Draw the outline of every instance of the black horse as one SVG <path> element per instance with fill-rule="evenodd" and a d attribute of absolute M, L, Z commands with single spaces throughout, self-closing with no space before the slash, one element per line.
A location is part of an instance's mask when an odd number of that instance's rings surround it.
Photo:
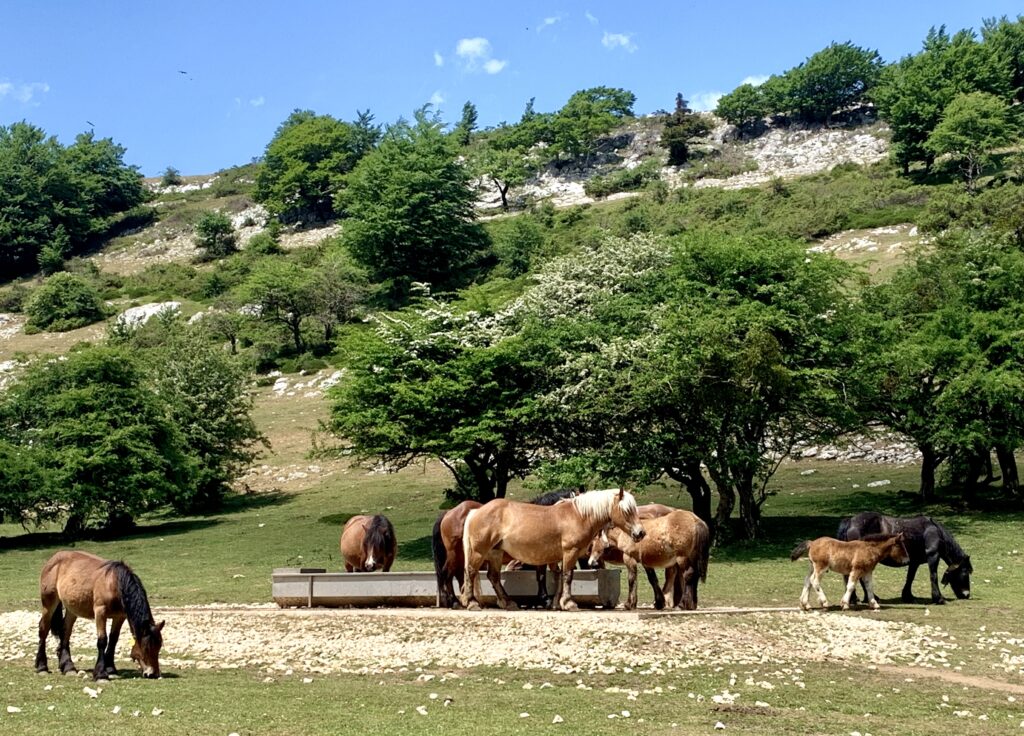
<path fill-rule="evenodd" d="M 902 601 L 913 602 L 912 585 L 918 566 L 927 563 L 930 573 L 931 597 L 933 604 L 943 604 L 945 600 L 940 591 L 937 571 L 940 558 L 948 566 L 941 579 L 942 584 L 950 586 L 958 599 L 970 598 L 970 575 L 973 571 L 970 558 L 943 526 L 929 517 L 921 516 L 906 518 L 891 517 L 875 512 L 863 512 L 853 517 L 844 519 L 840 523 L 836 537 L 844 542 L 860 539 L 869 534 L 894 534 L 902 532 L 910 557 L 907 577 L 902 593 Z M 898 566 L 891 562 L 882 561 L 887 566 Z M 856 602 L 855 594 L 852 602 Z"/>

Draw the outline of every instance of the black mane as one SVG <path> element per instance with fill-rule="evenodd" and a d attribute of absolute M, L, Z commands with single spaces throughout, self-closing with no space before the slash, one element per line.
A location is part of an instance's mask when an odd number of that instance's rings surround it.
<path fill-rule="evenodd" d="M 548 492 L 536 497 L 529 501 L 531 504 L 543 506 L 550 506 L 555 504 L 562 500 L 569 499 L 579 495 L 578 492 L 572 489 L 561 489 L 554 491 Z"/>
<path fill-rule="evenodd" d="M 152 612 L 146 592 L 138 576 L 122 561 L 108 561 L 105 566 L 116 573 L 120 600 L 133 635 L 138 639 L 148 632 L 153 623 Z"/>
<path fill-rule="evenodd" d="M 393 526 L 386 516 L 378 514 L 372 517 L 366 533 L 364 544 L 366 548 L 380 550 L 385 554 L 395 549 L 396 544 Z"/>
<path fill-rule="evenodd" d="M 950 563 L 955 565 L 963 562 L 968 556 L 961 547 L 950 532 L 939 522 L 929 517 L 929 521 L 938 529 L 941 539 L 941 543 L 944 549 L 946 558 Z"/>

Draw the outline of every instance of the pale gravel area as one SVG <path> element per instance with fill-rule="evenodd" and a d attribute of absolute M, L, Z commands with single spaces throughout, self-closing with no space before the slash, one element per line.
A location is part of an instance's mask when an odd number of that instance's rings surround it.
<path fill-rule="evenodd" d="M 157 610 L 156 616 L 167 620 L 162 664 L 166 667 L 194 667 L 200 669 L 258 668 L 269 675 L 290 674 L 292 670 L 313 673 L 375 673 L 502 666 L 518 669 L 583 674 L 629 672 L 653 675 L 699 666 L 766 665 L 820 661 L 943 667 L 958 645 L 938 627 L 877 620 L 868 613 L 755 613 L 725 616 L 676 616 L 647 619 L 625 612 L 469 612 L 431 609 L 289 610 L 255 606 L 244 608 L 198 608 Z M 38 614 L 33 611 L 0 612 L 0 659 L 8 661 L 34 657 Z M 79 666 L 88 667 L 94 657 L 95 635 L 91 622 L 80 621 L 73 638 L 73 651 Z M 126 657 L 130 634 L 123 637 L 118 657 Z M 52 660 L 53 640 L 47 646 Z"/>

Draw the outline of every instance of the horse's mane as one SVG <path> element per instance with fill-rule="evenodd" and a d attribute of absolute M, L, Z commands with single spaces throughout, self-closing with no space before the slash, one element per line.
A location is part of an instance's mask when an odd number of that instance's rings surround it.
<path fill-rule="evenodd" d="M 603 490 L 588 491 L 569 500 L 575 507 L 584 519 L 596 519 L 602 521 L 610 519 L 613 505 L 620 489 L 607 489 Z M 637 506 L 635 499 L 631 493 L 626 493 L 619 503 L 620 507 L 625 514 L 636 513 Z"/>
<path fill-rule="evenodd" d="M 873 533 L 860 537 L 860 541 L 869 542 L 885 542 L 894 538 L 897 534 L 887 533 Z"/>
<path fill-rule="evenodd" d="M 530 500 L 529 503 L 542 506 L 551 506 L 563 500 L 570 499 L 575 497 L 580 494 L 572 489 L 561 489 L 542 494 Z"/>
<path fill-rule="evenodd" d="M 382 515 L 376 515 L 372 517 L 367 529 L 364 543 L 372 548 L 384 549 L 386 553 L 395 547 L 395 543 L 392 525 L 386 517 Z"/>
<path fill-rule="evenodd" d="M 138 638 L 145 633 L 153 622 L 153 616 L 146 592 L 138 576 L 122 561 L 110 561 L 105 564 L 106 568 L 114 572 L 117 577 L 120 600 L 133 635 Z"/>
<path fill-rule="evenodd" d="M 941 544 L 945 550 L 950 562 L 955 565 L 963 562 L 968 556 L 958 543 L 953 536 L 942 524 L 930 517 L 929 520 L 937 528 L 940 534 Z"/>

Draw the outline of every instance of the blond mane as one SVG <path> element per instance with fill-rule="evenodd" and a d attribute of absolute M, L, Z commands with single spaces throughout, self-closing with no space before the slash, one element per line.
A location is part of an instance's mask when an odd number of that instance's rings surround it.
<path fill-rule="evenodd" d="M 606 521 L 610 519 L 619 489 L 592 490 L 569 499 L 584 519 L 595 519 L 599 521 Z M 630 492 L 625 492 L 622 499 L 618 502 L 622 512 L 627 516 L 637 513 L 637 505 L 634 497 Z"/>

